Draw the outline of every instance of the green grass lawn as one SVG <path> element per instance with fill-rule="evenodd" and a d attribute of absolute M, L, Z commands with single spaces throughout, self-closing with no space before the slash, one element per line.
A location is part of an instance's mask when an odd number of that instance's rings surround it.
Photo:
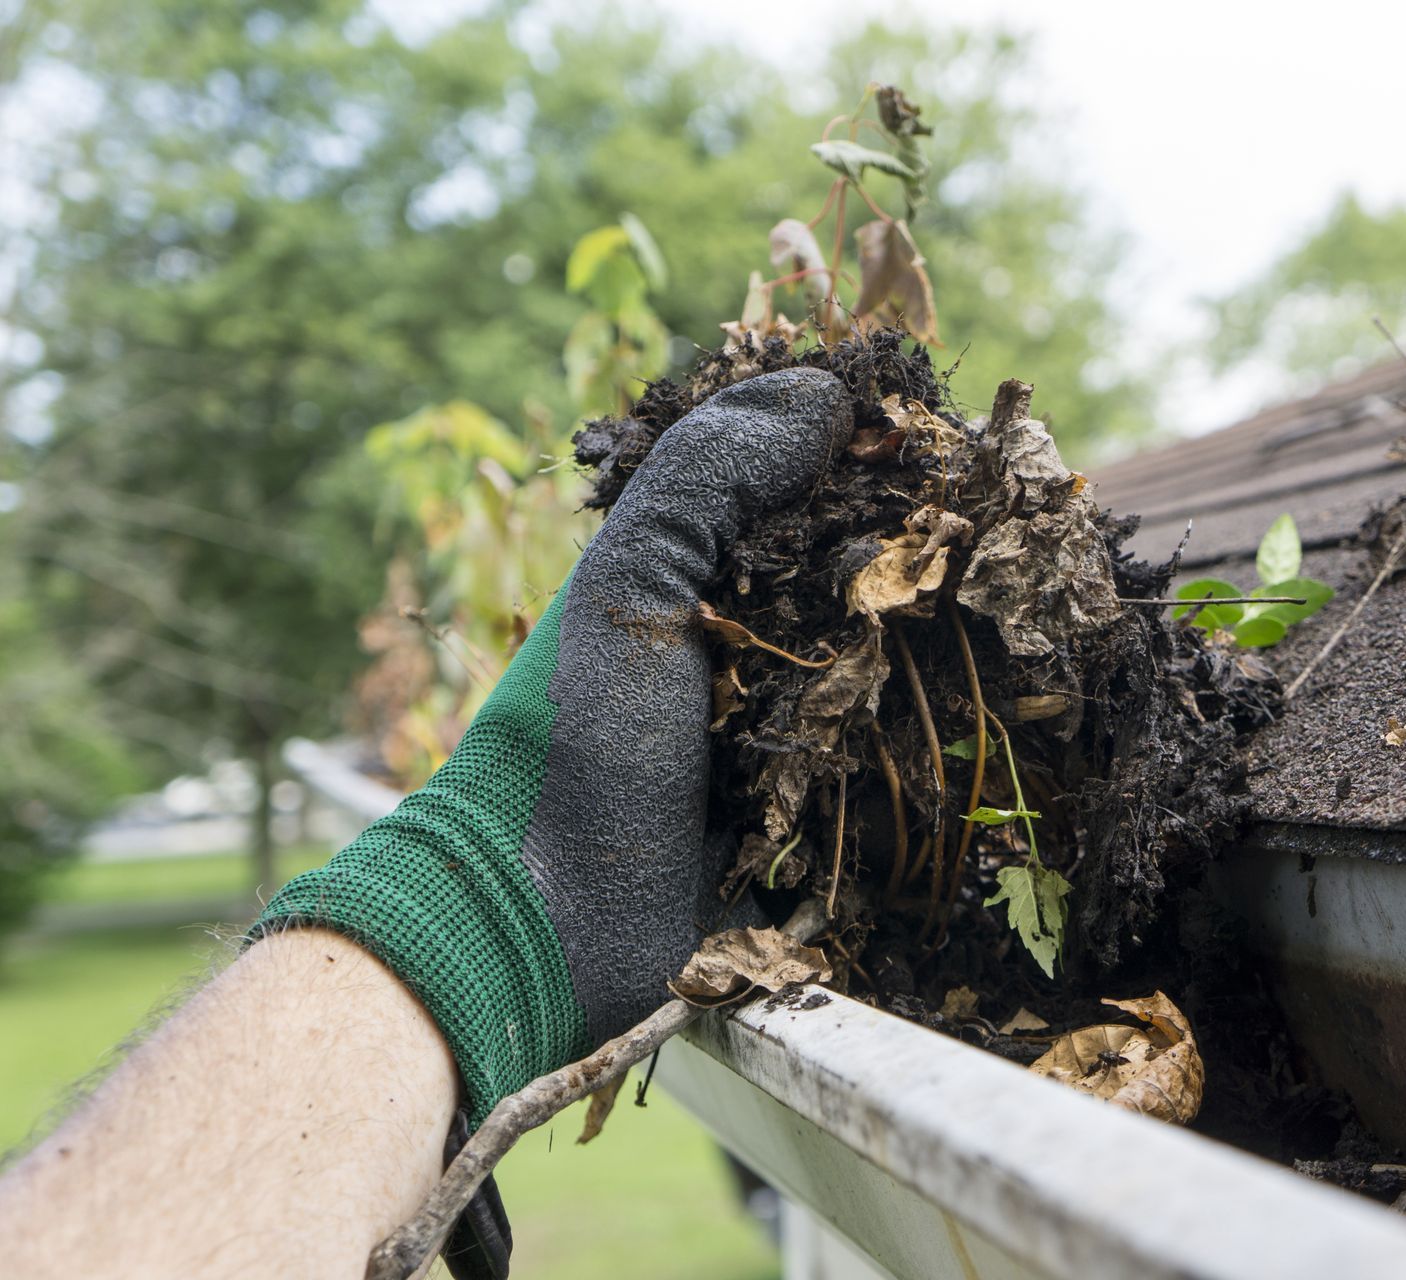
<path fill-rule="evenodd" d="M 248 896 L 251 903 L 255 902 L 250 860 L 246 855 L 233 853 L 213 856 L 160 858 L 104 863 L 77 862 L 56 872 L 45 887 L 45 901 L 52 904 L 125 904 L 156 901 Z M 329 856 L 327 848 L 308 846 L 281 850 L 278 859 L 280 882 L 321 863 Z M 264 886 L 265 899 L 279 885 Z"/>
<path fill-rule="evenodd" d="M 719 1151 L 677 1105 L 656 1089 L 646 1110 L 628 1105 L 632 1084 L 600 1137 L 587 1148 L 575 1144 L 581 1119 L 579 1107 L 523 1140 L 500 1168 L 500 1182 L 513 1224 L 516 1244 L 513 1271 L 518 1280 L 713 1280 L 776 1280 L 780 1267 L 759 1229 L 738 1210 Z M 62 935 L 29 939 L 8 948 L 0 967 L 0 1151 L 24 1140 L 34 1123 L 64 1099 L 68 1086 L 87 1075 L 151 1012 L 209 969 L 222 944 L 193 926 Z M 72 868 L 58 888 L 61 901 L 128 903 L 147 900 L 143 895 L 209 897 L 247 885 L 242 859 L 172 859 Z"/>

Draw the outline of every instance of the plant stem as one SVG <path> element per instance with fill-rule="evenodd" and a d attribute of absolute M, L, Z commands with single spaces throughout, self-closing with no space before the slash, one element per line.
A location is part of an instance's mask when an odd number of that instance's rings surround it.
<path fill-rule="evenodd" d="M 1302 605 L 1307 603 L 1306 598 L 1282 596 L 1238 597 L 1221 597 L 1207 596 L 1194 599 L 1116 597 L 1118 603 L 1123 604 L 1156 607 L 1196 606 L 1234 604 L 1276 604 L 1280 603 Z"/>
<path fill-rule="evenodd" d="M 843 840 L 846 811 L 847 773 L 841 771 L 839 786 L 832 879 L 826 903 L 826 920 L 834 920 L 837 893 L 842 862 Z"/>
<path fill-rule="evenodd" d="M 828 213 L 845 182 L 845 178 L 838 178 L 831 186 L 820 211 L 805 225 L 812 230 L 822 222 Z"/>
<path fill-rule="evenodd" d="M 883 210 L 868 194 L 860 184 L 856 182 L 853 187 L 872 212 L 881 220 L 886 223 L 891 223 L 895 220 Z"/>
<path fill-rule="evenodd" d="M 885 901 L 891 900 L 895 896 L 902 884 L 906 874 L 909 838 L 903 799 L 901 780 L 892 756 L 888 749 L 881 730 L 876 721 L 871 723 L 871 730 L 880 764 L 887 783 L 893 812 L 895 835 L 895 845 L 893 866 L 885 892 Z"/>
<path fill-rule="evenodd" d="M 926 935 L 936 917 L 941 891 L 943 867 L 942 816 L 946 793 L 945 774 L 941 752 L 941 745 L 933 719 L 926 692 L 902 628 L 894 619 L 890 624 L 913 696 L 915 705 L 931 757 L 937 790 L 928 911 L 919 934 L 920 939 Z"/>
<path fill-rule="evenodd" d="M 803 834 L 798 830 L 787 843 L 783 846 L 770 865 L 766 881 L 766 886 L 769 890 L 775 887 L 775 876 L 784 859 L 799 843 Z"/>
<path fill-rule="evenodd" d="M 972 785 L 967 812 L 971 813 L 979 806 L 984 777 L 987 751 L 986 710 L 979 677 L 967 632 L 955 600 L 949 596 L 947 600 L 949 615 L 959 642 L 976 716 L 976 752 Z M 940 946 L 945 941 L 949 922 L 969 850 L 975 824 L 969 819 L 964 822 L 949 883 L 946 903 L 947 907 L 935 946 Z"/>
<path fill-rule="evenodd" d="M 832 252 L 831 275 L 831 292 L 826 302 L 825 321 L 825 329 L 828 336 L 835 307 L 838 301 L 837 292 L 838 282 L 843 256 L 843 239 L 845 224 L 845 204 L 849 181 L 842 179 L 836 203 L 835 233 Z"/>

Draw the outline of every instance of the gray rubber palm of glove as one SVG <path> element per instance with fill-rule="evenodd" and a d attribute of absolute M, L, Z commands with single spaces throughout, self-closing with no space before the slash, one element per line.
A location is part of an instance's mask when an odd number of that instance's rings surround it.
<path fill-rule="evenodd" d="M 597 1043 L 631 1026 L 661 1003 L 667 982 L 698 942 L 698 927 L 717 919 L 720 868 L 705 855 L 707 815 L 711 669 L 698 611 L 725 549 L 757 514 L 803 500 L 852 430 L 850 402 L 838 379 L 821 371 L 794 369 L 753 378 L 718 393 L 667 430 L 626 486 L 614 509 L 579 561 L 562 606 L 558 664 L 548 691 L 557 704 L 541 796 L 526 833 L 522 855 L 562 942 L 591 1039 Z"/>

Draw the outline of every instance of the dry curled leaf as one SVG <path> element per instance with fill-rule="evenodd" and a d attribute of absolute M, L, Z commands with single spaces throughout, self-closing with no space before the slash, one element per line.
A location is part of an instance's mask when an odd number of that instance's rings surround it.
<path fill-rule="evenodd" d="M 1103 1003 L 1134 1014 L 1148 1024 L 1145 1029 L 1105 1023 L 1078 1029 L 1061 1036 L 1030 1070 L 1127 1109 L 1177 1124 L 1188 1124 L 1200 1109 L 1204 1084 L 1204 1067 L 1188 1020 L 1166 995 L 1159 991 L 1150 997 L 1122 1000 L 1105 999 Z"/>
<path fill-rule="evenodd" d="M 1395 715 L 1388 717 L 1386 730 L 1381 736 L 1384 743 L 1389 746 L 1396 747 L 1406 746 L 1406 727 Z"/>
<path fill-rule="evenodd" d="M 1007 514 L 991 524 L 974 551 L 956 597 L 967 607 L 994 620 L 1009 650 L 1020 657 L 1041 656 L 1115 620 L 1120 613 L 1107 546 L 1097 524 L 1098 506 L 1063 464 L 1044 424 L 1029 417 L 1031 386 L 1010 379 L 998 389 L 990 424 L 979 451 L 971 486 Z"/>
<path fill-rule="evenodd" d="M 618 1095 L 628 1075 L 627 1071 L 590 1095 L 582 1131 L 577 1140 L 577 1144 L 584 1145 L 599 1135 L 614 1107 Z"/>
<path fill-rule="evenodd" d="M 667 985 L 678 998 L 701 1007 L 715 1007 L 738 1001 L 759 988 L 773 993 L 790 983 L 826 982 L 833 974 L 822 951 L 807 946 L 775 928 L 747 928 L 734 928 L 707 937 L 685 965 L 680 975 Z"/>
<path fill-rule="evenodd" d="M 972 523 L 954 514 L 926 505 L 905 519 L 905 533 L 896 538 L 880 540 L 881 551 L 851 578 L 845 591 L 849 614 L 860 612 L 876 623 L 884 613 L 893 612 L 903 616 L 932 614 L 934 594 L 943 584 L 951 543 L 970 541 Z"/>
<path fill-rule="evenodd" d="M 770 232 L 770 260 L 773 266 L 792 272 L 808 272 L 803 281 L 804 291 L 814 303 L 829 297 L 831 287 L 826 258 L 817 241 L 813 231 L 804 221 L 789 217 L 775 225 Z"/>
<path fill-rule="evenodd" d="M 860 226 L 856 231 L 862 285 L 854 310 L 856 318 L 873 317 L 880 320 L 895 319 L 914 337 L 926 343 L 939 344 L 932 287 L 924 268 L 925 261 L 915 244 L 905 222 L 877 220 Z"/>

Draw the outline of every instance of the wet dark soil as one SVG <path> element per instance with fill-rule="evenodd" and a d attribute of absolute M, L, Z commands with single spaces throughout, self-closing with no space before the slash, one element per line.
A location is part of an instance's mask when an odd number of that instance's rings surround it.
<path fill-rule="evenodd" d="M 1282 1162 L 1305 1161 L 1385 1199 L 1402 1190 L 1388 1174 L 1356 1175 L 1391 1159 L 1367 1152 L 1350 1107 L 1316 1081 L 1291 1044 L 1260 975 L 1204 884 L 1205 864 L 1233 840 L 1247 805 L 1242 746 L 1279 714 L 1282 692 L 1271 668 L 1254 654 L 1220 647 L 1164 609 L 1126 602 L 1162 597 L 1177 567 L 1136 562 L 1120 550 L 1139 518 L 1099 510 L 1029 410 L 1031 388 L 1003 383 L 989 419 L 965 420 L 926 353 L 894 331 L 796 353 L 780 340 L 705 354 L 688 380 L 651 384 L 626 418 L 592 422 L 577 437 L 577 459 L 595 472 L 591 506 L 608 507 L 663 431 L 705 397 L 739 379 L 799 365 L 832 371 L 852 396 L 856 437 L 803 504 L 765 516 L 732 547 L 708 602 L 710 612 L 810 665 L 737 641 L 738 629 L 705 621 L 717 640 L 712 813 L 730 815 L 740 857 L 720 892 L 730 900 L 751 891 L 780 919 L 802 895 L 817 893 L 835 903 L 827 948 L 842 991 L 1021 1062 L 1033 1061 L 1059 1031 L 1111 1019 L 1099 999 L 1165 992 L 1191 1019 L 1207 1068 L 1206 1098 L 1194 1128 Z M 961 817 L 979 805 L 1015 808 L 1015 789 L 1003 749 L 976 761 L 977 684 L 996 740 L 1004 725 L 1043 861 L 1071 883 L 1060 963 L 1048 978 L 1011 929 L 1005 905 L 987 906 L 1002 868 L 1026 865 L 1030 840 L 1023 823 L 965 824 Z M 977 993 L 976 1010 L 944 1017 L 946 994 L 962 986 Z M 1000 1032 L 1020 1009 L 1049 1024 L 1036 1035 Z"/>

